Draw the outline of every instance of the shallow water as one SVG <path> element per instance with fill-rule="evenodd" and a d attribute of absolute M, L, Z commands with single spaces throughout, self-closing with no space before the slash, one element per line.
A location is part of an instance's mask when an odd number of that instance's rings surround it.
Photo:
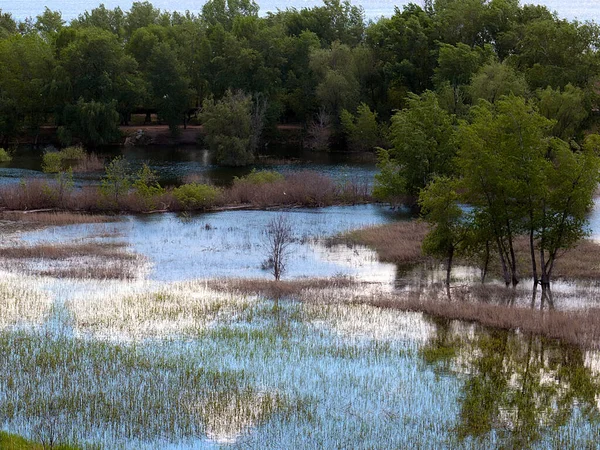
<path fill-rule="evenodd" d="M 378 205 L 362 205 L 349 207 L 334 207 L 310 209 L 294 209 L 286 211 L 230 211 L 202 214 L 186 217 L 173 214 L 162 214 L 146 216 L 128 216 L 120 223 L 76 225 L 50 228 L 20 235 L 20 239 L 26 243 L 82 241 L 105 241 L 116 240 L 127 243 L 131 250 L 148 258 L 151 266 L 148 277 L 153 280 L 171 281 L 201 278 L 230 277 L 272 277 L 269 271 L 260 268 L 268 256 L 265 247 L 264 231 L 269 221 L 283 213 L 290 220 L 295 240 L 290 249 L 289 262 L 283 278 L 351 276 L 364 281 L 375 281 L 389 284 L 393 282 L 396 272 L 395 265 L 378 262 L 375 252 L 364 247 L 339 245 L 325 246 L 325 238 L 353 229 L 386 223 L 406 216 Z"/>
<path fill-rule="evenodd" d="M 233 178 L 247 175 L 252 169 L 263 170 L 274 170 L 284 174 L 307 170 L 315 171 L 328 176 L 335 181 L 353 181 L 357 183 L 371 185 L 377 172 L 375 155 L 371 154 L 362 154 L 327 152 L 310 152 L 294 146 L 283 146 L 272 150 L 269 155 L 263 155 L 257 164 L 240 168 L 222 167 L 215 164 L 210 151 L 196 146 L 148 146 L 105 149 L 98 154 L 108 160 L 121 154 L 128 163 L 132 172 L 138 171 L 144 164 L 148 164 L 152 170 L 156 171 L 160 182 L 163 186 L 176 185 L 191 181 L 202 182 L 223 186 L 231 184 Z M 42 173 L 42 149 L 23 146 L 15 154 L 12 161 L 8 163 L 0 163 L 0 184 L 10 184 L 17 183 L 22 179 L 33 178 L 52 179 L 54 175 Z M 74 179 L 77 185 L 98 184 L 103 175 L 102 171 L 90 173 L 74 173 Z"/>

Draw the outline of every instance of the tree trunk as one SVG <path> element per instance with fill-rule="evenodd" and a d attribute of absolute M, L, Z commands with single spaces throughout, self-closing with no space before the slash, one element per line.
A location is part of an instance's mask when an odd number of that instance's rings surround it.
<path fill-rule="evenodd" d="M 448 257 L 446 273 L 446 286 L 449 287 L 450 285 L 451 277 L 452 263 L 453 261 L 454 247 L 451 247 Z"/>

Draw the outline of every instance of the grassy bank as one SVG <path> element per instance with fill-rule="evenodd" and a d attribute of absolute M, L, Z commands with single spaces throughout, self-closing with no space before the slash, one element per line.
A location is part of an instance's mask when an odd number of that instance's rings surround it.
<path fill-rule="evenodd" d="M 380 260 L 401 265 L 408 265 L 422 263 L 428 260 L 421 248 L 423 240 L 428 231 L 428 226 L 425 222 L 417 220 L 380 225 L 349 232 L 332 240 L 367 246 L 376 251 Z M 557 259 L 553 274 L 554 280 L 579 280 L 594 281 L 600 279 L 600 244 L 589 239 L 583 239 L 576 246 L 566 251 Z M 530 263 L 529 244 L 526 238 L 520 238 L 515 241 L 515 249 L 520 267 L 524 269 L 521 275 L 529 276 Z M 492 274 L 500 275 L 500 265 L 492 252 L 489 269 Z M 480 262 L 464 258 L 458 260 L 457 263 L 476 266 Z"/>

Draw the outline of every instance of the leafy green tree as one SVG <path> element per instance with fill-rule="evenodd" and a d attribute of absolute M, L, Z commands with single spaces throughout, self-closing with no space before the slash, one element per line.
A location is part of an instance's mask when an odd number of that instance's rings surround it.
<path fill-rule="evenodd" d="M 468 221 L 464 218 L 465 214 L 459 203 L 460 197 L 456 190 L 456 181 L 446 177 L 435 177 L 419 195 L 419 204 L 424 217 L 431 227 L 423 242 L 423 252 L 428 255 L 446 259 L 446 286 L 450 286 L 453 259 L 459 250 L 461 245 L 466 239 L 469 230 Z"/>
<path fill-rule="evenodd" d="M 524 72 L 528 83 L 532 89 L 545 88 L 549 86 L 556 88 L 563 88 L 569 83 L 579 87 L 585 86 L 598 72 L 598 59 L 596 53 L 599 43 L 599 35 L 597 25 L 589 23 L 582 24 L 558 19 L 552 16 L 533 20 L 523 25 L 518 43 L 510 60 L 520 71 Z"/>
<path fill-rule="evenodd" d="M 372 111 L 365 103 L 361 103 L 358 107 L 356 117 L 351 113 L 344 109 L 341 114 L 341 121 L 342 129 L 348 137 L 350 148 L 360 151 L 365 151 L 372 150 L 377 146 L 381 144 L 382 139 L 380 126 L 377 121 L 377 114 Z"/>
<path fill-rule="evenodd" d="M 106 167 L 106 173 L 102 180 L 101 189 L 102 194 L 115 206 L 118 206 L 120 198 L 127 194 L 131 188 L 132 178 L 128 162 L 121 156 L 113 159 Z"/>
<path fill-rule="evenodd" d="M 374 50 L 376 58 L 381 62 L 382 80 L 379 87 L 382 91 L 378 94 L 380 101 L 386 108 L 381 111 L 387 117 L 390 109 L 396 108 L 402 103 L 407 93 L 412 92 L 419 94 L 433 87 L 431 82 L 436 61 L 435 51 L 436 47 L 432 16 L 415 4 L 409 4 L 401 11 L 397 9 L 391 18 L 382 18 L 376 22 L 369 25 L 366 32 L 366 41 L 368 46 Z"/>
<path fill-rule="evenodd" d="M 481 223 L 487 224 L 500 258 L 505 283 L 515 286 L 519 281 L 515 244 L 516 237 L 523 232 L 529 232 L 531 241 L 536 227 L 535 210 L 538 198 L 546 185 L 543 174 L 548 143 L 545 137 L 552 124 L 549 120 L 540 115 L 522 98 L 511 96 L 500 99 L 495 105 L 483 102 L 472 108 L 471 123 L 463 122 L 460 126 L 457 135 L 459 150 L 457 165 L 460 171 L 465 200 L 476 208 Z"/>
<path fill-rule="evenodd" d="M 482 65 L 493 59 L 493 51 L 491 46 L 480 47 L 472 48 L 462 43 L 459 43 L 455 46 L 447 44 L 442 44 L 439 50 L 438 65 L 435 70 L 434 82 L 440 95 L 440 103 L 453 114 L 460 115 L 466 111 L 464 105 L 468 91 L 468 86 L 472 77 Z"/>
<path fill-rule="evenodd" d="M 154 24 L 169 25 L 170 21 L 170 15 L 167 13 L 161 13 L 160 9 L 154 7 L 150 2 L 146 1 L 140 2 L 133 2 L 131 9 L 126 13 L 124 21 L 125 37 L 131 37 L 136 30 Z"/>
<path fill-rule="evenodd" d="M 185 113 L 189 108 L 189 101 L 190 97 L 189 82 L 185 74 L 184 68 L 178 60 L 171 47 L 167 44 L 163 43 L 154 48 L 153 52 L 148 64 L 149 68 L 148 76 L 155 104 L 156 104 L 159 116 L 167 123 L 173 135 L 177 135 L 179 128 L 179 124 L 185 121 Z"/>
<path fill-rule="evenodd" d="M 26 131 L 33 135 L 37 135 L 40 127 L 52 109 L 51 100 L 48 95 L 48 91 L 55 62 L 52 53 L 52 46 L 36 34 L 30 34 L 23 36 L 16 34 L 0 41 L 0 140 L 6 141 L 22 131 Z"/>
<path fill-rule="evenodd" d="M 600 137 L 593 135 L 587 138 L 584 148 L 574 153 L 565 141 L 549 136 L 556 123 L 544 117 L 536 111 L 532 104 L 519 97 L 509 96 L 499 100 L 495 106 L 484 102 L 473 108 L 471 123 L 462 123 L 458 133 L 459 153 L 457 164 L 460 170 L 464 199 L 475 208 L 476 213 L 488 227 L 489 233 L 494 239 L 500 259 L 506 284 L 516 285 L 519 279 L 514 239 L 521 234 L 527 234 L 529 241 L 532 273 L 535 287 L 541 283 L 543 295 L 550 301 L 549 290 L 553 266 L 562 251 L 571 247 L 585 235 L 587 214 L 592 204 L 593 194 L 597 186 L 600 160 L 596 153 Z"/>
<path fill-rule="evenodd" d="M 35 25 L 35 29 L 46 39 L 52 39 L 56 37 L 56 36 L 65 24 L 60 11 L 51 11 L 47 6 L 43 13 L 37 16 Z"/>
<path fill-rule="evenodd" d="M 224 97 L 217 101 L 211 98 L 204 101 L 202 109 L 201 118 L 208 145 L 216 153 L 216 159 L 219 164 L 231 166 L 241 166 L 249 164 L 254 161 L 255 153 L 262 128 L 261 117 L 263 113 L 253 102 L 250 96 L 241 92 L 235 92 L 227 91 Z"/>
<path fill-rule="evenodd" d="M 202 18 L 211 25 L 220 24 L 225 30 L 232 31 L 235 19 L 241 16 L 252 17 L 258 17 L 259 5 L 252 0 L 209 0 L 203 5 L 202 12 Z"/>
<path fill-rule="evenodd" d="M 17 25 L 15 21 L 10 13 L 3 13 L 0 8 L 0 39 L 3 39 L 9 36 L 17 33 Z"/>
<path fill-rule="evenodd" d="M 398 196 L 403 194 L 408 196 L 409 201 L 413 206 L 420 192 L 435 176 L 449 175 L 453 173 L 453 167 L 452 160 L 456 154 L 456 150 L 453 140 L 454 132 L 452 116 L 439 105 L 437 95 L 431 91 L 427 91 L 420 96 L 412 94 L 407 98 L 408 107 L 394 114 L 390 130 L 390 138 L 393 148 L 380 151 L 379 158 L 380 167 L 385 170 L 381 175 L 376 177 L 377 191 L 380 197 L 384 194 L 391 197 Z M 402 186 L 402 192 L 389 192 L 392 185 L 396 188 Z M 390 174 L 394 167 L 399 171 L 391 177 L 382 174 Z"/>
<path fill-rule="evenodd" d="M 84 145 L 95 146 L 108 144 L 119 140 L 120 136 L 120 132 L 118 127 L 119 119 L 119 115 L 116 110 L 116 101 L 106 102 L 86 101 L 81 97 L 76 104 L 67 106 L 64 111 L 63 121 L 71 133 L 80 138 Z M 67 141 L 62 143 L 68 145 L 72 143 Z"/>
<path fill-rule="evenodd" d="M 86 11 L 77 18 L 72 21 L 71 25 L 75 27 L 94 27 L 108 31 L 117 36 L 121 37 L 124 35 L 125 15 L 121 8 L 117 7 L 112 10 L 108 9 L 102 4 L 99 6 L 91 10 L 91 12 Z"/>
<path fill-rule="evenodd" d="M 474 103 L 479 99 L 482 99 L 492 103 L 503 96 L 513 94 L 516 96 L 525 96 L 528 91 L 528 86 L 523 76 L 515 71 L 512 67 L 505 63 L 501 63 L 494 61 L 481 67 L 472 77 L 468 91 Z"/>
<path fill-rule="evenodd" d="M 588 108 L 583 90 L 572 85 L 568 84 L 563 91 L 549 87 L 537 92 L 539 112 L 546 117 L 555 121 L 552 131 L 553 135 L 567 141 L 574 139 L 581 128 L 582 123 L 588 116 Z"/>

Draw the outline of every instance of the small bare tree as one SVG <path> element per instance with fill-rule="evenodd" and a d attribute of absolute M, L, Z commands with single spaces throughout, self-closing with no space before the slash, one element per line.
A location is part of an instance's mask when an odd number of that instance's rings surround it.
<path fill-rule="evenodd" d="M 265 249 L 267 256 L 265 267 L 269 268 L 275 279 L 278 281 L 286 269 L 287 261 L 290 255 L 290 246 L 294 240 L 290 221 L 286 214 L 281 213 L 269 221 L 264 231 L 264 237 Z"/>

